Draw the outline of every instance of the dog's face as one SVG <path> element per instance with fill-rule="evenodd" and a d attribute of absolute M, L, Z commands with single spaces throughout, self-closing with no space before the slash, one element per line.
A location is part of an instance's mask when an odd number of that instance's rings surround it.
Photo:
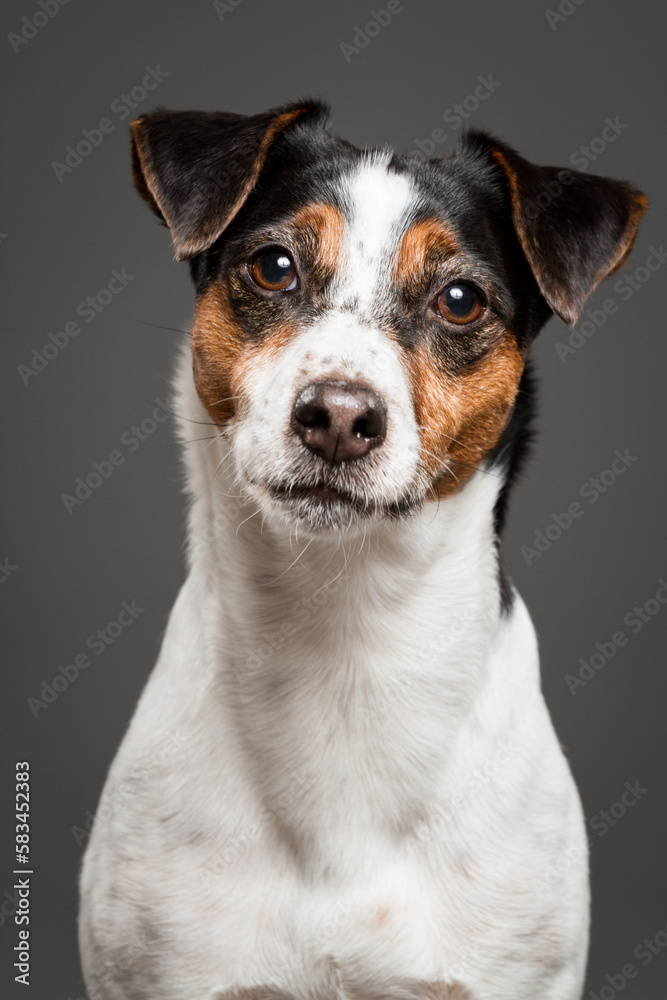
<path fill-rule="evenodd" d="M 591 289 L 628 256 L 645 202 L 642 195 L 622 183 L 529 164 L 508 147 L 479 132 L 466 137 L 453 157 L 423 163 L 382 150 L 361 151 L 327 133 L 322 106 L 306 103 L 255 116 L 159 111 L 134 123 L 135 176 L 140 191 L 171 227 L 177 258 L 191 258 L 197 296 L 192 339 L 196 388 L 213 421 L 228 438 L 241 487 L 269 517 L 311 533 L 346 530 L 377 518 L 396 516 L 459 490 L 475 471 L 500 452 L 521 381 L 527 347 L 552 310 L 573 323 Z"/>

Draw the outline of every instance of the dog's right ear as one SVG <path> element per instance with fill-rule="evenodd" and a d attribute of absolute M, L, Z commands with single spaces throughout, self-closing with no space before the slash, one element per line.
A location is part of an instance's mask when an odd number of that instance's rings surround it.
<path fill-rule="evenodd" d="M 646 196 L 627 183 L 578 171 L 534 164 L 526 160 L 510 147 L 486 132 L 471 129 L 459 142 L 457 156 L 477 158 L 492 166 L 506 189 L 516 234 L 543 297 L 552 311 L 570 325 L 575 323 L 588 296 L 600 281 L 620 268 L 631 252 L 640 219 L 647 206 Z"/>
<path fill-rule="evenodd" d="M 210 246 L 221 234 L 241 208 L 256 184 L 271 144 L 282 134 L 299 122 L 308 122 L 320 127 L 328 125 L 329 109 L 319 101 L 302 101 L 250 116 L 229 113 L 157 110 L 136 120 L 131 127 L 134 182 L 138 190 L 171 231 L 176 260 L 188 259 Z"/>

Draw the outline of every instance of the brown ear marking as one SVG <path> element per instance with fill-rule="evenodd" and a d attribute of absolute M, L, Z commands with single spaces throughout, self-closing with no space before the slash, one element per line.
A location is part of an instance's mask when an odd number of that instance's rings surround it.
<path fill-rule="evenodd" d="M 647 207 L 647 199 L 641 192 L 624 182 L 572 170 L 538 166 L 527 161 L 509 147 L 485 133 L 471 132 L 463 143 L 486 151 L 501 174 L 508 190 L 514 227 L 521 246 L 543 296 L 550 308 L 568 324 L 576 322 L 586 300 L 598 283 L 621 267 L 631 252 L 640 219 Z"/>
<path fill-rule="evenodd" d="M 159 186 L 150 166 L 149 157 L 146 147 L 147 141 L 144 132 L 144 118 L 139 118 L 132 123 L 130 127 L 132 138 L 131 147 L 132 175 L 135 188 L 140 195 L 160 218 L 164 219 L 158 203 L 152 192 L 157 190 Z"/>
<path fill-rule="evenodd" d="M 305 101 L 251 116 L 223 113 L 157 110 L 136 120 L 131 126 L 133 178 L 138 192 L 170 228 L 177 261 L 191 258 L 212 244 L 235 217 L 257 183 L 271 146 L 281 134 L 302 119 L 324 128 L 329 110 L 317 101 Z"/>

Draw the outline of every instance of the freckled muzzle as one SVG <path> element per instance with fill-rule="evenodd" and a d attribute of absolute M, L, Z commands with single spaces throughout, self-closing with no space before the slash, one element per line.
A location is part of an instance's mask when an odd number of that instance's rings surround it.
<path fill-rule="evenodd" d="M 397 346 L 372 323 L 364 323 L 333 308 L 317 322 L 302 329 L 260 365 L 255 362 L 244 378 L 248 405 L 233 427 L 234 448 L 245 489 L 258 501 L 267 517 L 305 532 L 354 532 L 374 521 L 406 513 L 424 499 L 419 472 L 420 447 L 409 380 Z"/>

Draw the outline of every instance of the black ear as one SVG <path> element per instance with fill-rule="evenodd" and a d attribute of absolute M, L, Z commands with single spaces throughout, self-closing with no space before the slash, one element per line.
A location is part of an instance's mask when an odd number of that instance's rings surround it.
<path fill-rule="evenodd" d="M 552 311 L 572 325 L 580 314 L 586 299 L 600 281 L 621 267 L 631 252 L 639 222 L 647 206 L 645 195 L 626 183 L 571 170 L 533 164 L 523 158 L 511 148 L 487 133 L 473 130 L 462 139 L 457 155 L 465 157 L 483 158 L 494 165 L 508 191 L 514 228 L 541 292 Z"/>
<path fill-rule="evenodd" d="M 131 127 L 134 182 L 139 192 L 171 229 L 176 259 L 183 260 L 191 257 L 213 244 L 237 213 L 255 186 L 269 149 L 276 138 L 299 121 L 308 121 L 321 127 L 328 125 L 329 109 L 316 101 L 303 101 L 249 116 L 230 113 L 158 110 L 136 120 Z"/>

